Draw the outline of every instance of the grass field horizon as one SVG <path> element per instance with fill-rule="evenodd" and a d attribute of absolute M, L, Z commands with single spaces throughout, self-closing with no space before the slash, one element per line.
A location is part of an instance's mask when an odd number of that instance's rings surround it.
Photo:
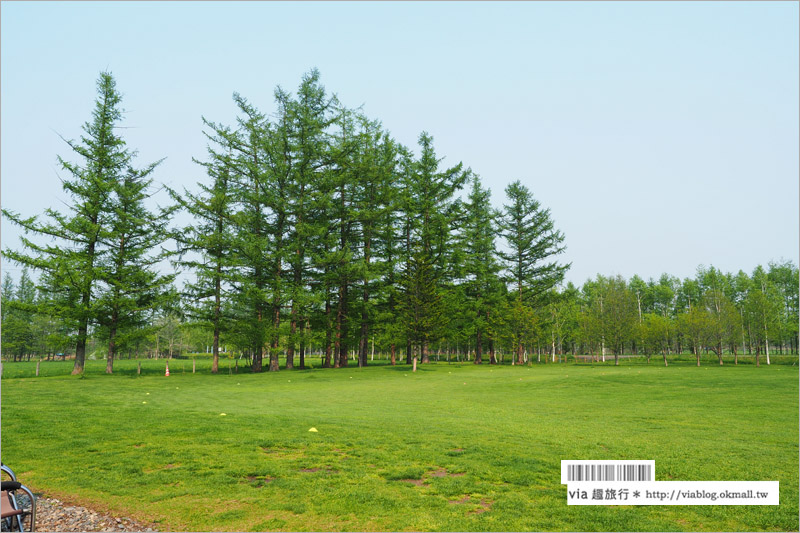
<path fill-rule="evenodd" d="M 282 371 L 278 373 L 230 373 L 225 359 L 219 375 L 209 375 L 206 360 L 197 361 L 197 374 L 191 374 L 192 360 L 170 360 L 171 377 L 163 377 L 164 360 L 117 360 L 114 375 L 104 375 L 105 361 L 88 361 L 85 376 L 68 376 L 72 362 L 42 362 L 38 379 L 33 376 L 36 362 L 4 363 L 2 386 L 2 458 L 35 490 L 70 501 L 152 522 L 161 530 L 256 531 L 262 530 L 579 531 L 798 530 L 798 367 L 790 364 L 713 364 L 710 358 L 698 369 L 693 357 L 671 362 L 668 368 L 655 356 L 650 364 L 538 364 L 512 367 L 440 362 L 421 366 L 415 374 L 408 365 Z M 779 480 L 780 506 L 566 506 L 566 486 L 559 483 L 561 459 L 654 459 L 656 480 Z"/>

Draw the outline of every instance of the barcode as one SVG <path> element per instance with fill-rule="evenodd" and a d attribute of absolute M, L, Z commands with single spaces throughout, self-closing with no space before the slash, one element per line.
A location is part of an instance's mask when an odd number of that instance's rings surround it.
<path fill-rule="evenodd" d="M 567 475 L 567 481 L 652 481 L 652 470 L 650 465 L 569 465 Z"/>
<path fill-rule="evenodd" d="M 615 481 L 654 481 L 654 460 L 614 460 L 610 461 L 586 460 L 576 460 L 570 461 L 562 460 L 561 484 L 572 482 Z"/>

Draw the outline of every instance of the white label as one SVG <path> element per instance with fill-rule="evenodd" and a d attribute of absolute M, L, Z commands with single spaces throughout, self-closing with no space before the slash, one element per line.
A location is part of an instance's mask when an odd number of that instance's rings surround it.
<path fill-rule="evenodd" d="M 561 460 L 561 484 L 567 484 L 575 482 L 616 481 L 655 481 L 655 460 Z"/>
<path fill-rule="evenodd" d="M 640 482 L 609 482 L 569 482 L 567 489 L 568 505 L 779 505 L 779 481 L 662 481 Z"/>

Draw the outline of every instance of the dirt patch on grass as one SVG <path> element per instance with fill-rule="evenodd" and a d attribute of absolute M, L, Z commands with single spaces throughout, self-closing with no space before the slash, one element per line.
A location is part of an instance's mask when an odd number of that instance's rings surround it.
<path fill-rule="evenodd" d="M 320 471 L 322 469 L 318 468 L 306 468 L 298 470 L 301 472 L 311 473 Z"/>
<path fill-rule="evenodd" d="M 448 477 L 460 477 L 466 475 L 463 473 L 450 473 L 444 468 L 441 467 L 436 470 L 425 475 L 432 477 L 437 478 Z"/>
<path fill-rule="evenodd" d="M 490 510 L 493 504 L 494 503 L 490 500 L 481 499 L 479 503 L 479 507 L 467 513 L 469 515 L 477 515 L 482 514 Z"/>
<path fill-rule="evenodd" d="M 421 486 L 425 485 L 425 481 L 422 479 L 402 479 L 398 481 L 410 483 L 417 486 Z"/>
<path fill-rule="evenodd" d="M 249 475 L 240 483 L 246 483 L 256 488 L 260 488 L 268 484 L 274 480 L 274 478 L 268 476 L 258 475 Z"/>
<path fill-rule="evenodd" d="M 448 503 L 454 505 L 461 505 L 471 503 L 478 506 L 465 513 L 468 515 L 479 515 L 491 510 L 493 504 L 493 500 L 481 499 L 477 502 L 473 501 L 470 496 L 464 495 L 461 499 L 455 500 L 449 500 Z"/>

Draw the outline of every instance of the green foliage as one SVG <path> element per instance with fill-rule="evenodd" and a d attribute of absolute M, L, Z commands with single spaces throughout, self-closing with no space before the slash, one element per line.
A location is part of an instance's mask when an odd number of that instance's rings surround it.
<path fill-rule="evenodd" d="M 115 184 L 111 207 L 113 214 L 106 231 L 101 234 L 100 242 L 108 251 L 98 262 L 100 280 L 104 286 L 97 299 L 97 322 L 103 329 L 100 333 L 108 336 L 107 373 L 113 372 L 113 359 L 117 349 L 122 349 L 144 335 L 157 311 L 173 303 L 172 283 L 176 274 L 162 275 L 156 269 L 159 262 L 168 257 L 169 253 L 160 248 L 169 235 L 165 225 L 174 209 L 161 209 L 157 215 L 145 207 L 144 203 L 152 194 L 152 180 L 147 177 L 157 167 L 156 163 L 141 171 L 130 169 L 120 182 Z"/>
<path fill-rule="evenodd" d="M 493 337 L 497 338 L 509 345 L 512 354 L 516 356 L 517 364 L 523 364 L 523 352 L 525 347 L 535 343 L 538 333 L 539 320 L 534 309 L 526 305 L 518 294 L 510 294 L 503 302 L 498 310 L 490 318 L 490 331 Z"/>
<path fill-rule="evenodd" d="M 462 170 L 462 164 L 443 170 L 439 169 L 440 160 L 436 155 L 431 136 L 424 132 L 419 136 L 420 154 L 417 160 L 410 162 L 406 179 L 406 189 L 401 200 L 404 220 L 405 248 L 402 282 L 403 301 L 398 305 L 406 327 L 406 339 L 420 347 L 423 363 L 428 362 L 428 346 L 431 340 L 439 337 L 445 324 L 444 308 L 443 304 L 446 283 L 454 274 L 454 266 L 451 256 L 453 238 L 450 229 L 459 214 L 459 204 L 453 201 L 454 194 L 468 179 L 470 172 Z"/>
<path fill-rule="evenodd" d="M 194 222 L 174 231 L 172 235 L 178 247 L 178 254 L 174 261 L 175 267 L 186 268 L 195 274 L 194 280 L 185 283 L 182 296 L 186 304 L 184 309 L 192 321 L 211 330 L 212 339 L 213 372 L 218 371 L 219 345 L 221 331 L 230 329 L 229 320 L 223 313 L 223 303 L 229 296 L 232 259 L 229 244 L 232 238 L 232 207 L 230 143 L 226 139 L 229 131 L 203 119 L 210 132 L 205 133 L 211 143 L 208 148 L 208 162 L 195 161 L 206 169 L 211 185 L 197 184 L 200 190 L 197 194 L 186 191 L 180 194 L 173 190 L 168 190 L 176 205 L 194 217 Z"/>
<path fill-rule="evenodd" d="M 497 308 L 503 297 L 504 288 L 499 276 L 500 268 L 495 241 L 497 231 L 496 214 L 490 204 L 490 191 L 481 187 L 480 179 L 475 173 L 472 177 L 472 187 L 466 202 L 463 207 L 464 219 L 459 237 L 463 259 L 454 261 L 463 280 L 464 301 L 461 307 L 461 313 L 467 316 L 467 326 L 475 339 L 476 363 L 481 362 L 481 355 L 485 334 L 489 331 L 488 322 L 492 314 L 498 312 Z"/>
<path fill-rule="evenodd" d="M 642 337 L 645 343 L 645 349 L 648 354 L 653 353 L 661 353 L 664 358 L 665 366 L 667 363 L 667 353 L 670 348 L 675 331 L 675 326 L 674 321 L 670 317 L 655 313 L 648 313 L 643 315 L 642 333 Z"/>
<path fill-rule="evenodd" d="M 416 249 L 407 262 L 402 281 L 403 291 L 403 297 L 398 306 L 399 315 L 404 326 L 408 337 L 414 345 L 421 346 L 426 345 L 439 336 L 446 322 L 446 318 L 444 314 L 443 295 L 430 255 Z"/>
<path fill-rule="evenodd" d="M 544 209 L 527 188 L 518 180 L 508 186 L 505 191 L 510 203 L 504 206 L 504 211 L 500 225 L 501 233 L 510 247 L 510 252 L 499 252 L 505 262 L 508 273 L 508 281 L 523 299 L 537 305 L 545 296 L 549 290 L 561 282 L 570 265 L 561 265 L 552 258 L 565 250 L 563 234 L 555 228 L 549 209 Z"/>

